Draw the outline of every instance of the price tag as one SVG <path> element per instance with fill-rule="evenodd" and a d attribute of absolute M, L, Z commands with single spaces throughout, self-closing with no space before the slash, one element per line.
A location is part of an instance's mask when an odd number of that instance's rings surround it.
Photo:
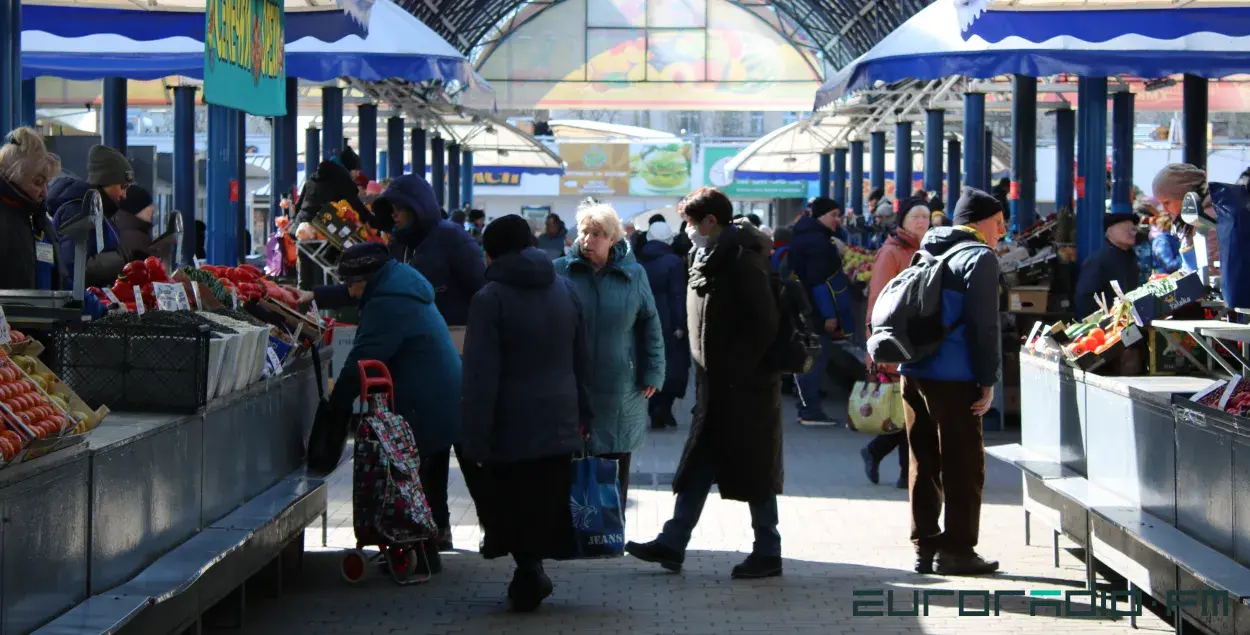
<path fill-rule="evenodd" d="M 37 262 L 48 264 L 55 264 L 55 255 L 53 246 L 49 243 L 38 241 L 35 244 L 36 256 Z"/>
<path fill-rule="evenodd" d="M 103 250 L 104 242 L 104 219 L 100 216 L 96 215 L 93 219 L 95 226 L 96 253 L 98 253 Z"/>
<path fill-rule="evenodd" d="M 103 291 L 111 304 L 114 304 L 119 306 L 123 312 L 126 311 L 125 303 L 124 305 L 110 288 L 105 287 Z"/>
<path fill-rule="evenodd" d="M 156 301 L 156 308 L 163 311 L 167 311 L 190 310 L 190 304 L 183 285 L 179 283 L 153 283 L 154 292 Z"/>
<path fill-rule="evenodd" d="M 191 285 L 192 291 L 194 298 L 195 304 L 195 308 L 198 310 L 203 308 L 202 300 L 200 294 L 199 285 L 200 284 L 194 281 L 191 281 Z"/>
<path fill-rule="evenodd" d="M 11 334 L 11 330 L 6 318 L 2 307 L 0 307 L 0 345 L 6 345 L 10 343 Z"/>
<path fill-rule="evenodd" d="M 231 288 L 231 295 L 233 307 L 234 310 L 238 310 L 240 305 L 237 290 Z"/>
<path fill-rule="evenodd" d="M 195 270 L 196 269 L 200 269 L 202 264 L 202 261 L 197 257 L 193 257 L 193 262 Z"/>
<path fill-rule="evenodd" d="M 146 310 L 141 292 L 141 288 L 138 286 L 132 286 L 133 290 L 137 314 L 141 316 L 145 314 Z"/>
<path fill-rule="evenodd" d="M 269 372 L 270 376 L 280 375 L 282 371 L 282 364 L 274 348 L 270 347 L 266 351 L 267 363 L 267 369 Z"/>

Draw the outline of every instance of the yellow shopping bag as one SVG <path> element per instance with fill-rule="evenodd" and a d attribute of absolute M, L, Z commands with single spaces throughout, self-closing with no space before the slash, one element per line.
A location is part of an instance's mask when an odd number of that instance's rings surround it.
<path fill-rule="evenodd" d="M 864 434 L 879 435 L 897 432 L 905 429 L 905 411 L 899 382 L 882 381 L 883 376 L 877 376 L 868 381 L 856 382 L 851 393 L 848 410 L 848 428 Z"/>

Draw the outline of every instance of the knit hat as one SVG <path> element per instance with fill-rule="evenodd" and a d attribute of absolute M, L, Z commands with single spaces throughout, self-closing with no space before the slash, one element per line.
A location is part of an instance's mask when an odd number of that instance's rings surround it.
<path fill-rule="evenodd" d="M 361 161 L 358 155 L 349 147 L 344 147 L 339 156 L 339 161 L 348 171 L 361 170 Z"/>
<path fill-rule="evenodd" d="M 390 261 L 391 255 L 387 246 L 379 243 L 368 242 L 355 245 L 343 251 L 340 255 L 336 274 L 348 284 L 367 280 Z"/>
<path fill-rule="evenodd" d="M 1186 194 L 1200 190 L 1207 181 L 1207 174 L 1198 167 L 1188 164 L 1169 164 L 1157 174 L 1153 181 L 1153 193 L 1156 198 L 1178 201 L 1182 200 Z"/>
<path fill-rule="evenodd" d="M 136 185 L 131 185 L 126 192 L 126 198 L 118 204 L 121 210 L 137 215 L 145 209 L 153 204 L 154 200 L 151 194 L 143 187 Z"/>
<path fill-rule="evenodd" d="M 953 220 L 954 225 L 969 225 L 989 218 L 1004 211 L 999 201 L 991 195 L 981 190 L 968 186 L 964 186 L 961 191 L 961 195 L 955 206 Z"/>
<path fill-rule="evenodd" d="M 812 218 L 819 218 L 831 211 L 841 208 L 840 204 L 832 199 L 823 197 L 818 197 L 811 200 L 809 204 Z"/>
<path fill-rule="evenodd" d="M 528 221 L 516 214 L 509 214 L 496 219 L 486 226 L 482 236 L 482 245 L 487 256 L 494 260 L 510 253 L 521 251 L 533 245 L 534 237 Z"/>
<path fill-rule="evenodd" d="M 1136 225 L 1138 221 L 1138 217 L 1135 213 L 1127 212 L 1120 212 L 1118 213 L 1112 213 L 1104 214 L 1103 225 L 1104 223 L 1104 231 L 1119 223 L 1128 222 Z"/>
<path fill-rule="evenodd" d="M 671 244 L 674 237 L 674 233 L 671 227 L 664 220 L 651 223 L 647 231 L 647 238 L 650 240 L 656 240 L 667 244 Z"/>
<path fill-rule="evenodd" d="M 913 197 L 910 197 L 899 202 L 898 211 L 898 215 L 899 219 L 905 218 L 909 212 L 918 207 L 924 207 L 928 210 L 928 204 L 926 200 L 918 195 Z"/>
<path fill-rule="evenodd" d="M 100 145 L 95 145 L 90 148 L 88 155 L 87 180 L 90 185 L 100 187 L 116 185 L 125 185 L 134 181 L 134 174 L 131 165 L 124 155 L 111 147 Z"/>

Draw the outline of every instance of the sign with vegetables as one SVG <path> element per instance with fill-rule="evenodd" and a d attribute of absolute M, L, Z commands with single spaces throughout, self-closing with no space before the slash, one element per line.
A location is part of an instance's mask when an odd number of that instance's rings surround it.
<path fill-rule="evenodd" d="M 286 116 L 285 91 L 285 20 L 284 3 L 280 0 L 206 0 L 206 22 L 203 72 L 204 86 L 204 100 L 209 103 L 241 110 L 257 116 Z"/>

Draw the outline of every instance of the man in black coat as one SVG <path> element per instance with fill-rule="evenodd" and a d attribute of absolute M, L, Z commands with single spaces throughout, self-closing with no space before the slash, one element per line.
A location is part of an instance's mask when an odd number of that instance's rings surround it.
<path fill-rule="evenodd" d="M 777 497 L 782 491 L 782 451 L 780 375 L 763 362 L 777 332 L 780 316 L 771 288 L 769 259 L 770 241 L 746 219 L 732 223 L 733 205 L 720 191 L 705 187 L 690 194 L 679 205 L 680 213 L 697 232 L 687 300 L 687 319 L 696 379 L 696 407 L 691 429 L 673 485 L 677 498 L 674 514 L 657 539 L 646 544 L 629 543 L 625 550 L 635 557 L 678 573 L 682 567 L 687 545 L 713 484 L 718 484 L 722 498 L 749 502 L 755 538 L 753 553 L 733 569 L 733 578 L 757 578 L 781 576 L 782 568 L 780 535 L 777 529 Z"/>
<path fill-rule="evenodd" d="M 1075 308 L 1078 319 L 1086 317 L 1099 310 L 1095 296 L 1101 294 L 1109 307 L 1117 297 L 1112 287 L 1112 282 L 1117 282 L 1122 292 L 1127 293 L 1140 286 L 1137 258 L 1135 253 L 1137 216 L 1132 213 L 1113 213 L 1104 215 L 1105 243 L 1100 250 L 1092 254 L 1082 265 L 1075 292 Z"/>

